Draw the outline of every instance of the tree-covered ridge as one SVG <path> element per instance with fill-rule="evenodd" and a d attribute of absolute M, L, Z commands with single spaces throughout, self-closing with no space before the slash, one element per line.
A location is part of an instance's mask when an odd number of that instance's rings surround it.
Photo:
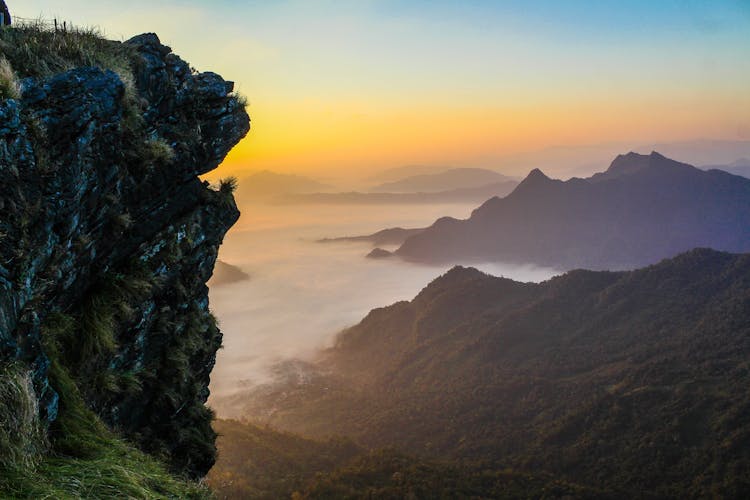
<path fill-rule="evenodd" d="M 488 460 L 499 468 L 510 467 L 633 495 L 680 497 L 717 495 L 735 497 L 750 493 L 750 398 L 745 390 L 750 380 L 750 255 L 735 255 L 706 250 L 696 250 L 646 268 L 629 272 L 574 271 L 540 284 L 524 284 L 489 276 L 472 269 L 455 268 L 425 288 L 415 299 L 371 312 L 360 324 L 344 332 L 319 367 L 337 374 L 337 385 L 320 382 L 288 392 L 290 399 L 281 402 L 271 394 L 264 399 L 274 412 L 258 416 L 275 425 L 312 435 L 345 434 L 370 447 L 394 446 L 429 457 Z"/>
<path fill-rule="evenodd" d="M 318 475 L 303 491 L 297 492 L 292 498 L 296 500 L 331 498 L 353 500 L 378 498 L 391 500 L 433 498 L 446 499 L 484 499 L 507 500 L 523 498 L 534 499 L 594 499 L 617 498 L 616 494 L 605 490 L 584 487 L 559 480 L 545 474 L 533 475 L 510 470 L 495 470 L 476 465 L 472 466 L 410 457 L 392 449 L 374 451 L 330 473 Z"/>
<path fill-rule="evenodd" d="M 420 459 L 392 449 L 365 451 L 349 440 L 339 438 L 317 441 L 263 427 L 236 421 L 217 420 L 214 425 L 218 433 L 219 460 L 206 479 L 218 499 L 228 500 L 293 498 L 297 499 L 434 498 L 564 498 L 573 495 L 577 498 L 599 498 L 615 496 L 606 490 L 586 488 L 559 480 L 546 474 L 529 474 L 511 470 L 498 470 L 482 465 Z"/>
<path fill-rule="evenodd" d="M 217 441 L 219 460 L 207 477 L 207 482 L 218 498 L 235 500 L 248 499 L 265 499 L 272 500 L 290 497 L 292 493 L 302 488 L 319 473 L 329 472 L 359 456 L 364 451 L 348 439 L 339 438 L 323 441 L 316 441 L 299 436 L 232 420 L 216 420 L 213 425 L 219 436 Z"/>

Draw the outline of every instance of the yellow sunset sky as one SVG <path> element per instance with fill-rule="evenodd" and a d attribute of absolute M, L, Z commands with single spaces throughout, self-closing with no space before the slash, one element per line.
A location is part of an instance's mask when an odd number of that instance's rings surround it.
<path fill-rule="evenodd" d="M 78 25 L 97 26 L 110 38 L 122 39 L 151 30 L 198 70 L 219 72 L 248 97 L 253 130 L 216 172 L 218 176 L 262 169 L 296 173 L 336 174 L 413 164 L 429 164 L 494 167 L 506 156 L 550 147 L 622 142 L 643 143 L 700 139 L 749 140 L 750 134 L 750 5 L 747 1 L 569 2 L 286 1 L 268 2 L 225 0 L 212 2 L 180 1 L 12 1 L 7 4 L 16 16 L 66 19 Z"/>

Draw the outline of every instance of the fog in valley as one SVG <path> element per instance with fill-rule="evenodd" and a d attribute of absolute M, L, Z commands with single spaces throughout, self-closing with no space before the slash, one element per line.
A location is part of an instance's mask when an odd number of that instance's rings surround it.
<path fill-rule="evenodd" d="M 340 330 L 358 323 L 372 309 L 411 299 L 432 280 L 453 266 L 430 266 L 407 263 L 395 258 L 376 260 L 364 258 L 373 247 L 367 243 L 320 243 L 315 240 L 327 237 L 368 234 L 389 227 L 425 227 L 441 216 L 467 218 L 476 206 L 472 204 L 410 205 L 323 205 L 285 206 L 241 203 L 242 218 L 227 236 L 220 253 L 220 260 L 238 267 L 250 275 L 250 279 L 210 288 L 211 308 L 219 320 L 224 336 L 224 349 L 219 352 L 212 378 L 212 404 L 222 416 L 221 399 L 258 384 L 270 381 L 272 366 L 289 358 L 312 359 L 320 349 L 329 345 Z M 488 273 L 521 281 L 542 281 L 557 273 L 552 269 L 494 263 L 467 263 Z"/>

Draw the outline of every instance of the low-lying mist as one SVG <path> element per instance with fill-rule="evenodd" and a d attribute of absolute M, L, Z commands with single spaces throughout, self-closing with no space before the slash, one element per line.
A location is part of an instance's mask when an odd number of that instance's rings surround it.
<path fill-rule="evenodd" d="M 318 238 L 366 234 L 388 227 L 422 227 L 445 215 L 466 218 L 475 206 L 452 204 L 435 206 L 324 206 L 288 207 L 252 205 L 242 207 L 243 215 L 235 228 L 229 233 L 221 250 L 220 259 L 241 268 L 252 277 L 248 280 L 211 288 L 211 305 L 224 333 L 224 349 L 220 351 L 212 377 L 212 403 L 221 414 L 220 400 L 257 384 L 269 382 L 273 365 L 287 359 L 310 359 L 322 348 L 329 346 L 339 331 L 360 321 L 371 309 L 386 306 L 400 300 L 410 300 L 427 284 L 452 266 L 426 266 L 407 263 L 396 259 L 374 260 L 363 257 L 372 249 L 367 243 L 316 243 Z M 523 281 L 542 281 L 556 274 L 554 270 L 535 267 L 487 263 L 473 266 L 491 274 Z"/>

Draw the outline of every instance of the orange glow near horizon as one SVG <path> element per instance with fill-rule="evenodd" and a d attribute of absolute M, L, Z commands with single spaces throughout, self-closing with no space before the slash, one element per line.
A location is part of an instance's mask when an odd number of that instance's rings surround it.
<path fill-rule="evenodd" d="M 229 155 L 222 166 L 210 175 L 217 177 L 264 169 L 296 173 L 324 173 L 334 175 L 356 168 L 365 171 L 413 163 L 480 166 L 493 167 L 493 158 L 541 149 L 551 145 L 583 145 L 615 141 L 650 142 L 655 137 L 661 140 L 688 140 L 701 137 L 733 138 L 738 129 L 726 124 L 740 123 L 743 115 L 750 116 L 750 97 L 744 103 L 729 97 L 698 100 L 675 100 L 670 102 L 656 98 L 618 102 L 596 101 L 578 102 L 562 101 L 534 105 L 457 107 L 428 105 L 386 109 L 378 109 L 367 104 L 339 104 L 335 108 L 309 103 L 268 110 L 261 106 L 248 108 L 253 121 L 251 133 Z"/>
<path fill-rule="evenodd" d="M 288 173 L 340 176 L 409 164 L 429 164 L 497 168 L 520 176 L 508 156 L 550 148 L 616 143 L 637 146 L 667 141 L 712 140 L 750 140 L 750 6 L 741 1 L 680 3 L 638 0 L 626 3 L 540 0 L 535 2 L 363 1 L 291 0 L 276 2 L 166 0 L 157 5 L 146 0 L 133 0 L 124 12 L 119 4 L 89 0 L 66 0 L 64 17 L 79 25 L 98 26 L 111 38 L 122 39 L 151 30 L 198 70 L 216 72 L 237 83 L 237 90 L 248 97 L 253 129 L 209 178 L 267 169 Z M 40 0 L 16 5 L 13 13 L 24 18 L 60 16 L 61 1 Z"/>

